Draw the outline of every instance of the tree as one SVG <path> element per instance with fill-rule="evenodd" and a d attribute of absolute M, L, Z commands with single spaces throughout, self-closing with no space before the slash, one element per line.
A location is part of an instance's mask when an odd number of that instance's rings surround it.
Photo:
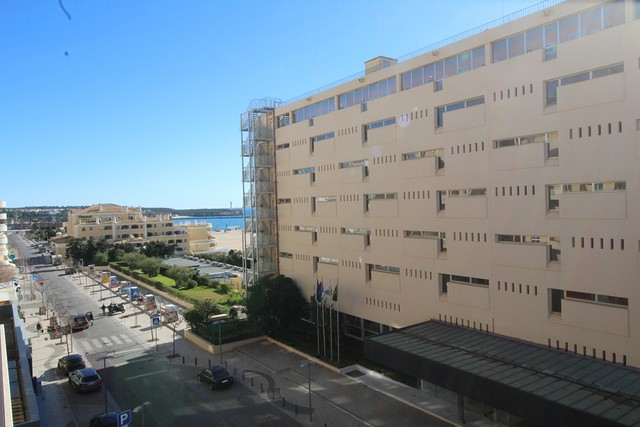
<path fill-rule="evenodd" d="M 133 270 L 140 269 L 142 265 L 143 261 L 147 258 L 143 255 L 135 252 L 133 252 L 125 254 L 122 258 L 122 260 L 127 263 L 129 267 Z"/>
<path fill-rule="evenodd" d="M 222 308 L 209 299 L 195 301 L 193 308 L 185 311 L 184 316 L 185 321 L 194 329 L 200 326 L 203 326 L 209 323 L 209 320 L 212 315 L 220 314 L 224 312 Z"/>
<path fill-rule="evenodd" d="M 170 268 L 166 271 L 165 275 L 175 280 L 177 288 L 188 288 L 188 281 L 193 281 L 194 276 L 198 273 L 192 268 L 177 266 L 175 266 Z M 196 284 L 194 281 L 194 285 Z"/>
<path fill-rule="evenodd" d="M 108 263 L 109 258 L 107 253 L 105 252 L 98 252 L 94 255 L 93 260 L 93 264 L 101 266 L 107 265 Z"/>
<path fill-rule="evenodd" d="M 159 258 L 150 258 L 146 257 L 141 263 L 140 268 L 146 275 L 150 277 L 154 277 L 158 275 L 160 271 L 160 269 L 162 262 Z"/>
<path fill-rule="evenodd" d="M 140 252 L 148 257 L 155 257 L 162 258 L 166 256 L 172 256 L 177 248 L 177 244 L 168 244 L 164 242 L 152 241 L 145 244 L 145 245 Z"/>
<path fill-rule="evenodd" d="M 294 280 L 282 275 L 275 276 L 271 275 L 259 279 L 257 283 L 248 289 L 246 304 L 249 319 L 268 333 L 274 333 L 287 330 L 290 324 L 295 320 L 306 316 L 308 305 Z"/>

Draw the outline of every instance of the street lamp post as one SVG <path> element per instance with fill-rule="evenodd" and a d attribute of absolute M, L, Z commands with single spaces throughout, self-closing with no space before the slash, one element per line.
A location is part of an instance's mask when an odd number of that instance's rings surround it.
<path fill-rule="evenodd" d="M 145 406 L 148 406 L 152 403 L 147 401 L 136 407 L 131 411 L 134 413 L 142 412 L 141 413 L 141 415 L 142 427 L 146 426 L 145 425 L 144 410 Z"/>
<path fill-rule="evenodd" d="M 312 416 L 312 406 L 311 385 L 311 379 L 310 368 L 313 363 L 311 360 L 300 365 L 301 368 L 307 367 L 308 379 L 308 388 L 309 410 L 309 420 L 310 424 L 313 421 Z"/>
<path fill-rule="evenodd" d="M 221 324 L 225 322 L 223 320 L 219 320 L 213 323 L 218 325 L 219 339 L 219 343 L 220 361 L 221 366 L 222 364 L 222 350 L 221 331 Z"/>

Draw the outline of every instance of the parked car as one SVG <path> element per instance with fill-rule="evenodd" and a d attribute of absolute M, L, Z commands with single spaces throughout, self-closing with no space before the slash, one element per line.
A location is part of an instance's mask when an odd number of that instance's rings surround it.
<path fill-rule="evenodd" d="M 87 392 L 95 390 L 100 390 L 102 385 L 102 380 L 101 378 L 94 368 L 87 368 L 79 369 L 74 371 L 69 374 L 69 382 L 78 393 Z"/>
<path fill-rule="evenodd" d="M 117 418 L 118 412 L 108 412 L 106 413 L 100 414 L 93 417 L 90 421 L 90 427 L 117 427 Z"/>
<path fill-rule="evenodd" d="M 233 377 L 229 373 L 224 367 L 216 365 L 202 370 L 197 375 L 199 381 L 208 383 L 210 389 L 226 387 L 232 385 L 234 381 Z"/>
<path fill-rule="evenodd" d="M 70 354 L 61 357 L 58 361 L 57 367 L 67 375 L 72 372 L 78 369 L 82 369 L 86 367 L 86 365 L 81 355 L 77 354 Z"/>

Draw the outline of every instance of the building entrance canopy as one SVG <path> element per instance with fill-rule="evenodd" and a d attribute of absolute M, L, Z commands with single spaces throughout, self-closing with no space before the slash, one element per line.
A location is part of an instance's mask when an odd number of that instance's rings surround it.
<path fill-rule="evenodd" d="M 475 330 L 434 321 L 423 323 L 365 339 L 365 357 L 396 370 L 430 382 L 518 416 L 535 425 L 578 425 L 583 426 L 640 425 L 640 371 L 620 365 Z"/>

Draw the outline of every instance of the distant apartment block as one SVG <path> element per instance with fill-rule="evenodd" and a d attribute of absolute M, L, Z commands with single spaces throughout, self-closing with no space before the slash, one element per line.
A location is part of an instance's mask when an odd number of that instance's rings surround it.
<path fill-rule="evenodd" d="M 86 208 L 73 211 L 68 214 L 68 221 L 63 224 L 68 237 L 89 240 L 105 239 L 108 243 L 130 243 L 140 246 L 147 242 L 154 241 L 177 245 L 176 251 L 184 253 L 200 253 L 212 251 L 216 244 L 211 229 L 211 225 L 203 223 L 183 225 L 176 225 L 170 215 L 147 216 L 139 209 L 111 204 L 97 204 Z M 52 243 L 56 243 L 55 237 Z"/>

